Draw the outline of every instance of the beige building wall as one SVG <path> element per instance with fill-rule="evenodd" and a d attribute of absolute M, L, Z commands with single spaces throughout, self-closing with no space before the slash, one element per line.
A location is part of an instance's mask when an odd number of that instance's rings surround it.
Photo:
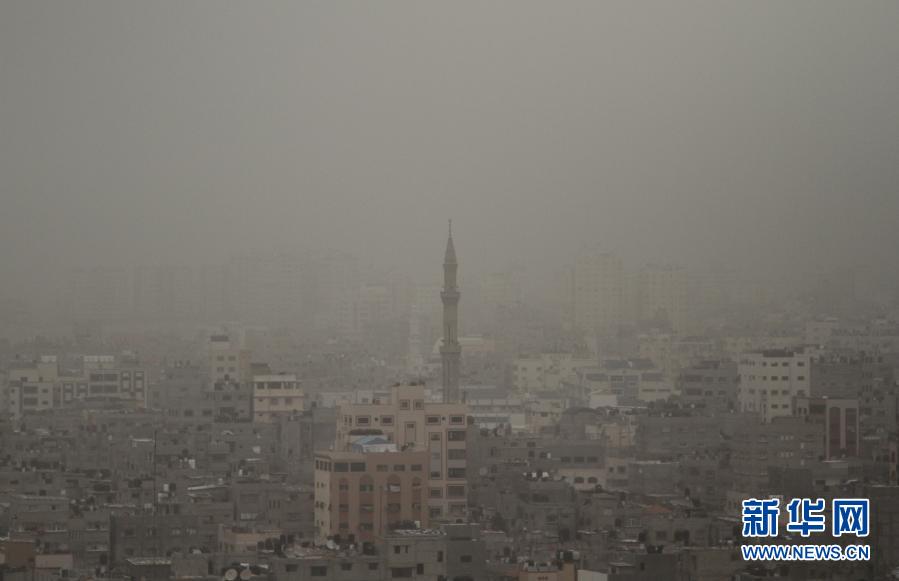
<path fill-rule="evenodd" d="M 738 371 L 740 383 L 738 393 L 738 404 L 741 411 L 759 413 L 764 422 L 770 422 L 773 418 L 794 415 L 794 398 L 810 395 L 811 354 L 807 350 L 799 349 L 769 349 L 743 353 L 738 360 Z"/>
<path fill-rule="evenodd" d="M 376 404 L 354 404 L 341 406 L 338 413 L 336 450 L 348 450 L 355 438 L 376 434 L 382 435 L 400 450 L 428 451 L 428 503 L 430 520 L 454 520 L 467 514 L 466 459 L 466 443 L 468 406 L 463 403 L 436 403 L 426 402 L 424 385 L 393 386 L 389 401 Z"/>
<path fill-rule="evenodd" d="M 345 452 L 335 451 L 316 454 L 314 483 L 316 542 L 325 542 L 329 536 L 338 535 L 345 539 L 352 534 L 358 541 L 371 541 L 383 535 L 395 524 L 416 521 L 421 529 L 429 525 L 427 465 L 428 453 L 424 451 L 380 452 Z"/>
<path fill-rule="evenodd" d="M 250 380 L 250 352 L 240 346 L 238 341 L 228 335 L 219 334 L 211 336 L 208 347 L 208 353 L 209 377 L 212 384 L 227 382 L 244 383 Z"/>
<path fill-rule="evenodd" d="M 294 374 L 259 375 L 253 378 L 253 417 L 255 422 L 270 423 L 277 421 L 278 416 L 300 413 L 305 410 L 305 395 Z"/>

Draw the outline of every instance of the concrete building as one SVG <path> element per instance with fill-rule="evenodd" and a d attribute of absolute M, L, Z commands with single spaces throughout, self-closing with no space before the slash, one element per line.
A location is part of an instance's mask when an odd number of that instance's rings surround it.
<path fill-rule="evenodd" d="M 639 271 L 636 275 L 635 288 L 638 320 L 656 323 L 671 329 L 674 333 L 683 333 L 688 326 L 687 301 L 687 293 L 688 283 L 687 272 L 684 268 L 672 266 L 647 266 Z"/>
<path fill-rule="evenodd" d="M 255 422 L 262 422 L 271 423 L 276 422 L 278 417 L 282 416 L 302 413 L 305 408 L 305 396 L 294 374 L 272 374 L 253 376 L 253 418 Z"/>
<path fill-rule="evenodd" d="M 699 361 L 685 369 L 679 374 L 676 385 L 680 400 L 690 406 L 719 411 L 727 411 L 736 408 L 739 383 L 738 369 L 736 362 L 728 359 L 716 359 Z"/>
<path fill-rule="evenodd" d="M 653 362 L 647 359 L 608 359 L 602 361 L 600 367 L 580 368 L 576 370 L 576 384 L 589 399 L 590 407 L 597 407 L 610 395 L 618 396 L 618 402 L 631 404 L 664 400 L 674 394 L 673 382 L 665 378 L 663 373 L 654 366 Z"/>
<path fill-rule="evenodd" d="M 210 336 L 208 346 L 208 376 L 212 384 L 227 382 L 243 383 L 250 380 L 251 367 L 250 352 L 240 346 L 238 341 L 229 334 L 219 333 Z"/>
<path fill-rule="evenodd" d="M 477 525 L 461 524 L 447 524 L 438 529 L 399 529 L 388 532 L 381 540 L 386 567 L 391 578 L 412 578 L 427 581 L 453 580 L 464 581 L 475 581 L 485 578 L 485 549 L 480 537 L 480 530 Z"/>
<path fill-rule="evenodd" d="M 529 356 L 519 357 L 511 362 L 509 368 L 509 386 L 519 393 L 526 393 L 532 391 L 551 391 L 559 389 L 563 380 L 570 378 L 578 368 L 595 366 L 597 361 L 591 358 L 581 358 L 569 353 L 551 353 L 547 352 Z"/>
<path fill-rule="evenodd" d="M 810 372 L 812 357 L 811 351 L 801 348 L 792 349 L 768 349 L 743 353 L 738 362 L 739 385 L 738 398 L 739 409 L 744 412 L 758 413 L 764 422 L 770 422 L 773 418 L 793 415 L 793 402 L 795 397 L 804 397 L 810 395 Z"/>
<path fill-rule="evenodd" d="M 860 446 L 859 403 L 857 399 L 817 397 L 797 397 L 795 404 L 795 415 L 817 424 L 824 425 L 824 451 L 826 460 L 848 457 L 859 457 Z"/>
<path fill-rule="evenodd" d="M 34 412 L 54 408 L 54 390 L 59 377 L 59 367 L 55 356 L 43 356 L 37 360 L 32 362 L 14 364 L 7 373 L 8 413 L 14 421 L 20 420 L 24 415 Z"/>
<path fill-rule="evenodd" d="M 526 414 L 523 399 L 519 396 L 510 394 L 504 391 L 493 389 L 479 389 L 475 390 L 467 390 L 466 401 L 472 421 L 481 428 L 492 429 L 508 426 L 514 432 L 520 432 L 527 428 Z"/>
<path fill-rule="evenodd" d="M 745 499 L 754 494 L 765 494 L 768 486 L 770 467 L 806 467 L 819 460 L 824 455 L 823 426 L 808 421 L 803 417 L 787 417 L 779 416 L 771 419 L 770 423 L 745 422 L 735 430 L 731 445 L 732 449 L 731 464 L 734 474 L 734 482 Z"/>
<path fill-rule="evenodd" d="M 466 514 L 466 459 L 467 405 L 460 403 L 438 403 L 426 402 L 424 385 L 397 385 L 392 388 L 389 401 L 373 404 L 356 404 L 341 406 L 338 414 L 335 450 L 348 451 L 355 440 L 365 436 L 380 435 L 403 451 L 428 451 L 427 478 L 431 489 L 428 494 L 428 514 L 432 521 L 461 518 Z"/>
<path fill-rule="evenodd" d="M 321 452 L 315 454 L 315 519 L 316 541 L 322 543 L 335 535 L 369 542 L 397 527 L 427 527 L 429 522 L 428 498 L 430 491 L 427 467 L 429 454 L 425 451 L 398 451 L 394 444 L 384 444 L 383 451 L 371 450 L 372 446 L 355 446 L 359 452 Z"/>
<path fill-rule="evenodd" d="M 591 335 L 607 336 L 615 332 L 623 320 L 623 302 L 624 272 L 621 260 L 616 256 L 606 253 L 585 252 L 578 256 L 572 269 L 571 292 L 573 323 L 575 328 Z"/>

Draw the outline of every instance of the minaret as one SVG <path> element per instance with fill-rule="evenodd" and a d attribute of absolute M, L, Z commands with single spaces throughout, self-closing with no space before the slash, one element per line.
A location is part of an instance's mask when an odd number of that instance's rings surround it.
<path fill-rule="evenodd" d="M 445 403 L 455 403 L 460 401 L 460 373 L 461 347 L 458 340 L 458 306 L 460 295 L 456 282 L 458 265 L 452 237 L 451 219 L 449 225 L 449 232 L 445 254 L 444 265 L 444 286 L 441 296 L 443 307 L 443 341 L 441 347 L 443 398 Z"/>

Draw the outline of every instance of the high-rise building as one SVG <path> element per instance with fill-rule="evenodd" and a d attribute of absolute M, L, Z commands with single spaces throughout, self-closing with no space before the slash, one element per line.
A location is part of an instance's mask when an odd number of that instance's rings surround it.
<path fill-rule="evenodd" d="M 227 334 L 215 334 L 209 337 L 208 352 L 209 378 L 212 385 L 223 383 L 246 383 L 251 379 L 250 367 L 250 354 L 249 350 L 242 348 L 237 341 Z"/>
<path fill-rule="evenodd" d="M 687 290 L 688 284 L 687 271 L 683 268 L 671 266 L 647 266 L 637 274 L 635 287 L 637 311 L 638 318 L 645 321 L 653 321 L 665 324 L 674 332 L 683 332 L 687 324 Z"/>
<path fill-rule="evenodd" d="M 461 347 L 458 339 L 458 305 L 460 297 L 460 293 L 457 287 L 457 270 L 458 266 L 453 241 L 450 221 L 450 226 L 444 261 L 444 287 L 441 293 L 441 297 L 443 304 L 443 342 L 440 349 L 442 364 L 442 376 L 443 396 L 445 404 L 459 402 L 460 386 Z"/>
<path fill-rule="evenodd" d="M 808 349 L 768 349 L 743 353 L 740 357 L 738 365 L 739 382 L 738 403 L 741 411 L 759 413 L 764 422 L 769 422 L 776 417 L 793 415 L 793 406 L 796 397 L 804 397 L 810 395 L 810 371 L 812 356 Z"/>
<path fill-rule="evenodd" d="M 606 253 L 582 253 L 576 260 L 572 273 L 572 301 L 573 327 L 591 335 L 608 336 L 614 334 L 622 321 L 624 276 L 622 261 L 616 256 Z"/>
<path fill-rule="evenodd" d="M 426 471 L 428 516 L 432 521 L 451 520 L 464 517 L 467 511 L 466 461 L 467 405 L 463 403 L 433 403 L 425 401 L 425 389 L 423 385 L 393 386 L 388 402 L 380 399 L 379 403 L 341 405 L 338 413 L 336 451 L 351 451 L 354 443 L 367 436 L 382 436 L 401 451 L 428 451 Z"/>

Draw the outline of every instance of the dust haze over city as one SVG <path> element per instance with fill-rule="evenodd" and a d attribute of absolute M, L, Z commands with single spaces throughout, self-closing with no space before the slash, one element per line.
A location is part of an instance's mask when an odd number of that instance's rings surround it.
<path fill-rule="evenodd" d="M 899 2 L 768 2 L 54 2 L 9 0 L 0 7 L 0 579 L 251 578 L 570 580 L 715 579 L 899 579 L 899 536 L 884 523 L 899 517 L 899 269 Z M 827 533 L 810 539 L 787 526 L 787 502 L 802 499 L 870 499 L 871 535 L 850 538 Z M 755 559 L 740 550 L 746 544 L 797 545 L 839 545 L 843 559 Z M 781 500 L 781 534 L 755 535 L 741 502 L 774 498 Z M 867 560 L 845 557 L 851 542 L 871 548 Z"/>

